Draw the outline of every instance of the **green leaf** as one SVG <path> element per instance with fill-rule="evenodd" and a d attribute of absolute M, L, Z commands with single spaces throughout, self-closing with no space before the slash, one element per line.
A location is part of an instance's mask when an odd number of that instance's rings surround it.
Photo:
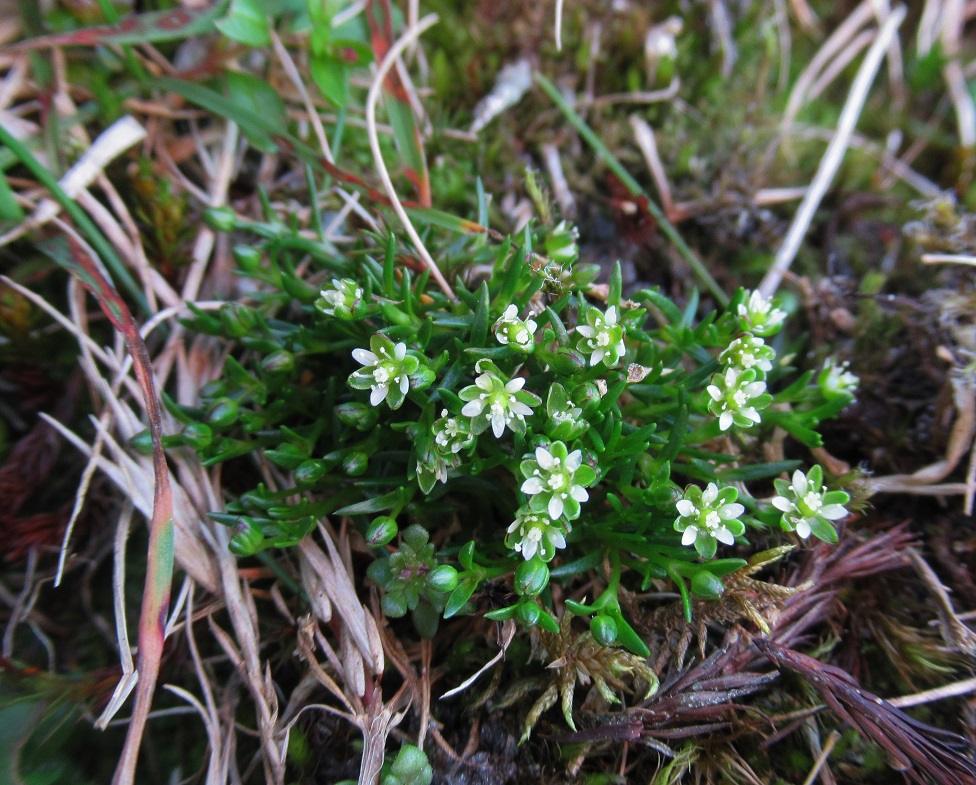
<path fill-rule="evenodd" d="M 0 171 L 0 220 L 9 221 L 18 221 L 22 219 L 24 214 L 22 209 L 15 199 L 5 175 Z"/>
<path fill-rule="evenodd" d="M 227 16 L 215 22 L 217 29 L 227 37 L 239 43 L 255 47 L 271 44 L 269 23 L 261 0 L 232 0 Z"/>
<path fill-rule="evenodd" d="M 349 68 L 347 64 L 340 59 L 328 54 L 311 56 L 310 61 L 310 72 L 313 80 L 324 97 L 336 106 L 342 108 L 347 105 L 349 92 L 348 88 Z"/>
<path fill-rule="evenodd" d="M 477 588 L 479 582 L 476 576 L 465 577 L 451 593 L 444 608 L 443 617 L 446 619 L 450 618 L 463 609 Z"/>

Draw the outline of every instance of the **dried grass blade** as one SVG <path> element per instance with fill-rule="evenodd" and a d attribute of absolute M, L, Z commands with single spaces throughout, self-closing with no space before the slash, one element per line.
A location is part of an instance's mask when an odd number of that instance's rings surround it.
<path fill-rule="evenodd" d="M 418 200 L 423 207 L 430 207 L 432 203 L 429 175 L 422 137 L 413 112 L 408 91 L 396 69 L 392 69 L 384 82 L 384 104 L 392 127 L 397 148 L 404 159 L 404 173 L 416 190 Z M 370 0 L 366 8 L 374 57 L 377 63 L 381 63 L 394 42 L 391 5 L 390 0 Z"/>
<path fill-rule="evenodd" d="M 168 609 L 174 561 L 174 540 L 173 507 L 168 466 L 163 452 L 161 409 L 148 352 L 137 325 L 126 303 L 102 275 L 95 261 L 81 245 L 72 239 L 57 238 L 43 245 L 44 251 L 61 266 L 79 279 L 95 298 L 112 325 L 123 337 L 133 361 L 134 372 L 142 390 L 152 442 L 155 484 L 147 560 L 147 571 L 138 628 L 138 679 L 134 709 L 120 760 L 113 779 L 113 785 L 130 785 L 134 782 L 137 759 L 159 671 L 164 639 L 164 625 Z"/>

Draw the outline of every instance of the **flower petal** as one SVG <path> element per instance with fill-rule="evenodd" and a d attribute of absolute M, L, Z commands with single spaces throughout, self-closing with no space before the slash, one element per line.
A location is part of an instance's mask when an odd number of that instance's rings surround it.
<path fill-rule="evenodd" d="M 771 500 L 772 506 L 783 512 L 788 512 L 792 510 L 793 504 L 790 500 L 783 496 L 774 496 Z"/>
<path fill-rule="evenodd" d="M 684 517 L 691 517 L 697 513 L 697 509 L 693 503 L 686 499 L 682 499 L 676 502 L 676 507 L 680 515 Z"/>
<path fill-rule="evenodd" d="M 712 482 L 709 482 L 706 487 L 702 495 L 702 500 L 705 505 L 710 505 L 716 500 L 718 493 L 718 488 L 716 484 Z"/>
<path fill-rule="evenodd" d="M 461 411 L 461 415 L 468 417 L 475 417 L 482 413 L 484 405 L 484 400 L 477 398 L 465 404 Z"/>
<path fill-rule="evenodd" d="M 794 473 L 792 479 L 792 485 L 794 490 L 798 496 L 802 496 L 806 494 L 808 486 L 806 475 L 801 470 L 797 469 Z"/>
<path fill-rule="evenodd" d="M 837 504 L 831 504 L 823 507 L 819 512 L 821 516 L 829 520 L 838 520 L 847 516 L 848 512 L 844 506 Z"/>
<path fill-rule="evenodd" d="M 721 414 L 719 421 L 719 425 L 721 432 L 729 429 L 733 423 L 733 416 L 730 411 L 726 411 Z"/>
<path fill-rule="evenodd" d="M 400 342 L 395 345 L 394 350 L 394 355 L 397 360 L 403 360 L 406 355 L 406 346 L 404 342 Z"/>
<path fill-rule="evenodd" d="M 723 526 L 718 528 L 713 531 L 713 536 L 719 541 L 727 545 L 734 545 L 734 537 L 728 528 Z"/>
<path fill-rule="evenodd" d="M 370 404 L 375 407 L 381 403 L 386 398 L 388 389 L 387 385 L 377 385 L 372 388 L 370 396 Z"/>
<path fill-rule="evenodd" d="M 542 446 L 538 446 L 535 451 L 535 455 L 536 461 L 542 469 L 550 470 L 554 465 L 554 458 L 552 454 Z"/>
<path fill-rule="evenodd" d="M 499 413 L 493 413 L 491 416 L 491 426 L 493 434 L 497 438 L 501 438 L 505 429 L 505 419 L 503 414 Z"/>
<path fill-rule="evenodd" d="M 694 526 L 690 526 L 684 530 L 681 542 L 684 546 L 692 545 L 696 541 L 698 532 L 697 528 Z"/>
<path fill-rule="evenodd" d="M 366 349 L 361 348 L 357 348 L 352 350 L 352 356 L 356 361 L 365 366 L 371 366 L 377 364 L 378 360 L 377 356 L 372 352 Z"/>
<path fill-rule="evenodd" d="M 581 486 L 575 485 L 571 487 L 570 493 L 572 498 L 579 502 L 584 502 L 588 500 L 589 496 L 587 490 Z"/>
<path fill-rule="evenodd" d="M 523 388 L 526 380 L 522 377 L 517 377 L 512 379 L 506 383 L 505 388 L 508 392 L 512 393 L 517 392 Z"/>
<path fill-rule="evenodd" d="M 581 336 L 585 338 L 592 338 L 595 333 L 594 328 L 587 325 L 580 325 L 576 327 L 576 333 Z"/>
<path fill-rule="evenodd" d="M 565 465 L 569 471 L 574 472 L 582 465 L 582 454 L 581 450 L 577 449 L 570 453 L 566 458 Z"/>
<path fill-rule="evenodd" d="M 796 523 L 795 530 L 798 536 L 804 539 L 808 538 L 811 533 L 811 529 L 810 525 L 806 519 L 802 519 Z"/>
<path fill-rule="evenodd" d="M 724 520 L 729 520 L 736 519 L 744 513 L 745 509 L 743 505 L 738 503 L 730 503 L 723 506 L 719 511 L 720 518 Z"/>
<path fill-rule="evenodd" d="M 402 394 L 405 396 L 409 389 L 409 378 L 405 373 L 401 373 L 399 380 L 399 387 Z"/>
<path fill-rule="evenodd" d="M 547 508 L 549 516 L 554 520 L 556 520 L 562 516 L 564 507 L 562 499 L 556 495 L 550 497 Z"/>

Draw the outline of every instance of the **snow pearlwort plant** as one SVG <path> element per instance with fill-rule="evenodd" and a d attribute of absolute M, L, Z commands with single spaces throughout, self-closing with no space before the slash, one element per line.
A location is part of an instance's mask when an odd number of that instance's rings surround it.
<path fill-rule="evenodd" d="M 240 555 L 295 545 L 325 516 L 357 528 L 376 556 L 368 574 L 381 590 L 387 615 L 410 615 L 422 635 L 433 635 L 440 619 L 477 612 L 558 633 L 558 612 L 588 616 L 599 641 L 645 657 L 649 651 L 618 600 L 618 593 L 677 590 L 689 619 L 696 600 L 713 600 L 723 592 L 722 577 L 746 564 L 744 558 L 786 536 L 832 538 L 849 496 L 826 486 L 821 467 L 803 467 L 804 448 L 820 446 L 817 425 L 850 402 L 855 377 L 839 363 L 801 374 L 776 357 L 796 355 L 780 333 L 787 314 L 766 297 L 740 290 L 721 312 L 700 307 L 695 294 L 681 307 L 653 288 L 623 294 L 619 267 L 605 287 L 593 286 L 594 270 L 577 262 L 574 229 L 566 227 L 494 246 L 483 240 L 454 244 L 443 260 L 456 300 L 411 271 L 392 241 L 381 247 L 364 237 L 361 253 L 335 258 L 324 249 L 310 282 L 295 277 L 299 256 L 274 245 L 271 228 L 257 235 L 274 253 L 250 253 L 244 274 L 256 279 L 254 306 L 236 304 L 216 313 L 197 311 L 189 326 L 227 339 L 234 348 L 223 376 L 203 389 L 204 406 L 191 410 L 167 402 L 178 429 L 168 443 L 194 446 L 207 464 L 232 463 L 236 487 L 248 488 L 213 516 L 232 528 L 231 548 Z M 768 460 L 762 452 L 774 431 L 788 436 L 789 459 Z M 567 599 L 583 585 L 595 600 Z M 267 476 L 281 478 L 273 489 L 264 484 Z M 553 251 L 540 258 L 529 246 Z M 261 460 L 275 469 L 258 471 Z"/>

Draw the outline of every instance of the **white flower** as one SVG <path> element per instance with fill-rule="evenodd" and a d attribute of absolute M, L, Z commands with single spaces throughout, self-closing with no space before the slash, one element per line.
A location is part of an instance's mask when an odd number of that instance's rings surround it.
<path fill-rule="evenodd" d="M 719 418 L 719 426 L 722 431 L 728 430 L 733 424 L 740 428 L 747 428 L 762 421 L 758 410 L 768 405 L 772 399 L 765 391 L 766 387 L 765 382 L 758 380 L 758 371 L 754 368 L 745 371 L 729 367 L 724 373 L 713 375 L 711 384 L 707 386 L 706 391 L 709 397 L 708 410 Z"/>
<path fill-rule="evenodd" d="M 506 428 L 520 433 L 525 431 L 525 417 L 533 415 L 533 407 L 542 403 L 537 396 L 523 389 L 526 379 L 519 377 L 508 380 L 490 361 L 480 360 L 475 368 L 481 373 L 472 384 L 459 391 L 459 397 L 467 402 L 460 413 L 464 416 L 471 418 L 472 430 L 479 434 L 490 425 L 495 438 L 500 438 Z"/>
<path fill-rule="evenodd" d="M 773 307 L 771 301 L 766 299 L 758 290 L 752 292 L 746 301 L 739 304 L 737 310 L 737 314 L 741 328 L 760 336 L 772 336 L 780 330 L 786 317 L 786 312 L 778 308 Z"/>
<path fill-rule="evenodd" d="M 458 418 L 449 416 L 448 410 L 444 409 L 441 413 L 441 417 L 432 424 L 432 430 L 436 446 L 444 453 L 456 454 L 471 444 L 474 438 L 467 423 Z"/>
<path fill-rule="evenodd" d="M 534 347 L 533 337 L 538 325 L 532 318 L 523 320 L 518 317 L 518 307 L 511 303 L 506 309 L 500 318 L 496 321 L 493 329 L 498 342 L 526 352 L 531 352 Z"/>
<path fill-rule="evenodd" d="M 734 367 L 741 370 L 755 369 L 762 374 L 767 373 L 772 370 L 772 361 L 775 357 L 775 352 L 772 347 L 767 346 L 762 338 L 747 333 L 733 341 L 719 356 L 719 361 L 723 363 L 728 367 Z"/>
<path fill-rule="evenodd" d="M 348 382 L 355 389 L 370 390 L 370 405 L 375 406 L 386 400 L 391 409 L 397 409 L 401 406 L 410 387 L 410 376 L 418 371 L 420 364 L 418 357 L 407 353 L 406 343 L 400 342 L 394 345 L 390 339 L 380 333 L 371 337 L 370 350 L 359 348 L 353 350 L 352 357 L 364 367 L 350 375 Z"/>
<path fill-rule="evenodd" d="M 583 464 L 582 453 L 579 449 L 569 452 L 564 442 L 556 441 L 547 447 L 537 446 L 533 457 L 522 461 L 520 469 L 525 479 L 520 490 L 530 496 L 529 508 L 536 512 L 546 512 L 554 521 L 564 515 L 572 521 L 580 515 L 580 503 L 588 500 L 589 495 L 586 489 L 596 481 L 596 473 L 590 466 Z"/>
<path fill-rule="evenodd" d="M 333 278 L 331 282 L 332 288 L 323 288 L 320 292 L 320 299 L 316 301 L 316 307 L 325 314 L 347 320 L 351 320 L 357 317 L 361 309 L 363 290 L 353 279 L 339 279 Z"/>
<path fill-rule="evenodd" d="M 505 539 L 506 546 L 521 554 L 526 561 L 538 555 L 541 560 L 547 562 L 553 558 L 557 549 L 565 548 L 566 543 L 565 534 L 571 530 L 571 524 L 567 521 L 554 522 L 545 514 L 534 512 L 522 507 L 516 514 L 516 520 L 508 527 Z"/>
<path fill-rule="evenodd" d="M 803 539 L 808 538 L 811 533 L 823 541 L 836 542 L 836 533 L 831 522 L 846 517 L 849 511 L 844 507 L 850 496 L 844 491 L 828 491 L 823 482 L 822 468 L 817 464 L 806 474 L 800 470 L 795 471 L 789 484 L 780 478 L 773 481 L 778 494 L 771 499 L 771 504 L 782 513 L 780 524 L 786 531 L 794 531 Z"/>
<path fill-rule="evenodd" d="M 827 398 L 842 398 L 853 399 L 859 385 L 860 380 L 856 375 L 848 370 L 849 362 L 839 363 L 831 357 L 826 360 L 817 380 L 823 395 Z"/>
<path fill-rule="evenodd" d="M 608 367 L 615 367 L 625 352 L 624 329 L 618 322 L 619 314 L 616 306 L 610 306 L 603 314 L 596 308 L 591 306 L 586 308 L 584 316 L 585 322 L 575 328 L 576 333 L 581 337 L 577 344 L 577 350 L 589 354 L 589 365 L 594 366 L 602 362 Z"/>
<path fill-rule="evenodd" d="M 717 541 L 727 545 L 734 545 L 735 537 L 744 534 L 744 525 L 739 519 L 745 509 L 742 504 L 736 502 L 737 490 L 730 486 L 719 489 L 715 483 L 709 483 L 704 490 L 695 485 L 688 485 L 682 498 L 676 502 L 677 517 L 674 523 L 675 530 L 682 533 L 682 545 L 688 546 L 693 545 L 703 558 L 710 559 L 715 555 Z"/>

